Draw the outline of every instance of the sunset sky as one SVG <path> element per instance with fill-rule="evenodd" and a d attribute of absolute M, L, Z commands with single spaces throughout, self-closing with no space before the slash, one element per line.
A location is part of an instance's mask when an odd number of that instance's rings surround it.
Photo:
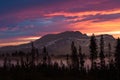
<path fill-rule="evenodd" d="M 46 34 L 53 33 L 57 33 L 65 31 L 70 31 L 74 30 L 75 31 L 79 31 L 83 33 L 85 33 L 89 35 L 93 33 L 97 34 L 110 34 L 114 36 L 115 38 L 120 37 L 120 0 L 0 0 L 0 46 L 16 45 L 29 42 L 33 40 L 37 39 Z"/>

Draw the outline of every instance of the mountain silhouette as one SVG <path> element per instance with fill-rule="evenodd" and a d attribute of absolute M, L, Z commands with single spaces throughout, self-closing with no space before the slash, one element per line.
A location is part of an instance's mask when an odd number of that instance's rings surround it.
<path fill-rule="evenodd" d="M 82 49 L 83 53 L 88 54 L 89 52 L 89 46 L 90 36 L 85 35 L 87 34 L 82 34 L 81 32 L 77 31 L 67 31 L 65 32 L 64 32 L 56 34 L 48 34 L 33 42 L 35 47 L 38 48 L 40 54 L 41 52 L 42 54 L 42 49 L 45 45 L 46 46 L 49 52 L 49 54 L 60 55 L 70 54 L 72 52 L 70 51 L 71 47 L 70 46 L 72 41 L 74 41 L 76 46 L 77 46 L 78 49 L 79 45 L 83 48 Z M 0 48 L 0 52 L 5 53 L 13 52 L 22 50 L 22 51 L 26 52 L 30 52 L 31 50 L 31 43 L 27 43 L 29 44 L 24 44 L 16 46 L 9 46 Z M 102 35 L 104 36 L 105 44 L 105 50 L 107 53 L 108 49 L 107 51 L 108 47 L 108 45 L 110 42 L 113 47 L 112 49 L 114 49 L 111 51 L 114 51 L 115 39 L 112 35 L 104 34 L 106 35 Z M 97 42 L 99 46 L 99 41 L 100 37 L 99 35 L 97 37 L 96 35 Z"/>

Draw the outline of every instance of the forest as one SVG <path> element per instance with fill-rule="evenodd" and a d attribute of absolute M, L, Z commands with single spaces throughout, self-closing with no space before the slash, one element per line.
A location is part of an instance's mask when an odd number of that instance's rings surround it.
<path fill-rule="evenodd" d="M 22 51 L 17 51 L 13 53 L 11 54 L 13 55 L 6 54 L 2 54 L 0 57 L 4 61 L 3 66 L 0 67 L 0 80 L 120 80 L 120 38 L 116 39 L 116 45 L 114 53 L 111 52 L 111 45 L 109 42 L 108 47 L 108 56 L 105 55 L 104 46 L 104 37 L 105 36 L 101 35 L 99 47 L 98 46 L 96 42 L 96 36 L 93 34 L 90 39 L 89 50 L 89 54 L 88 58 L 90 59 L 91 63 L 91 67 L 90 69 L 86 69 L 84 66 L 86 57 L 83 53 L 82 50 L 82 48 L 79 43 L 79 49 L 77 50 L 76 46 L 74 41 L 71 42 L 71 53 L 66 55 L 65 56 L 66 62 L 66 66 L 61 59 L 60 65 L 56 60 L 53 64 L 52 61 L 53 56 L 48 54 L 51 53 L 48 51 L 46 46 L 43 47 L 42 54 L 39 54 L 38 50 L 35 46 L 33 42 L 31 42 L 31 52 L 29 53 L 25 53 Z M 16 59 L 16 65 L 13 65 L 9 56 L 15 57 L 19 57 L 19 59 Z M 107 57 L 109 61 L 109 65 L 106 66 L 105 59 Z M 100 61 L 98 64 L 95 59 L 99 59 Z M 98 47 L 99 49 L 101 51 L 98 51 Z M 111 58 L 112 57 L 114 58 Z"/>

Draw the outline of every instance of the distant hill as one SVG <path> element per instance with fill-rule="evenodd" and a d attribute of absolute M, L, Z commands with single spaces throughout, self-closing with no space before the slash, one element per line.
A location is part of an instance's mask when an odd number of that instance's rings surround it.
<path fill-rule="evenodd" d="M 49 54 L 60 55 L 69 54 L 71 53 L 70 48 L 71 50 L 71 42 L 74 41 L 76 46 L 77 46 L 78 49 L 79 44 L 80 46 L 81 44 L 83 53 L 88 54 L 89 52 L 89 46 L 90 36 L 85 35 L 87 34 L 82 34 L 81 32 L 77 31 L 65 31 L 67 32 L 63 32 L 58 34 L 50 34 L 46 35 L 35 41 L 34 42 L 35 47 L 39 49 L 39 53 L 43 52 L 42 51 L 42 49 L 45 45 L 47 47 Z M 0 52 L 3 53 L 9 53 L 17 51 L 15 50 L 19 51 L 21 50 L 25 52 L 30 52 L 31 48 L 31 43 L 27 43 L 29 44 L 24 44 L 16 46 L 9 46 L 0 48 Z M 108 50 L 108 44 L 111 43 L 112 47 L 112 51 L 114 51 L 115 43 L 115 38 L 111 35 L 110 35 L 104 34 L 106 35 L 102 35 L 104 36 L 105 44 L 105 50 L 107 54 Z M 100 36 L 96 36 L 97 42 L 97 43 L 99 46 Z"/>

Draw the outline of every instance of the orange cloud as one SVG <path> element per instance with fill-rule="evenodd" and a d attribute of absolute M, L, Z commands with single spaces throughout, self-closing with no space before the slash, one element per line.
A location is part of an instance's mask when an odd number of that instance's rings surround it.
<path fill-rule="evenodd" d="M 114 20 L 101 22 L 97 22 L 97 23 L 91 21 L 79 22 L 71 25 L 74 27 L 74 30 L 78 30 L 83 32 L 84 33 L 90 34 L 94 33 L 98 35 L 101 34 L 108 34 L 112 35 L 116 38 L 120 36 L 120 19 L 116 19 Z"/>
<path fill-rule="evenodd" d="M 62 15 L 66 17 L 73 16 L 71 17 L 78 16 L 79 17 L 87 15 L 91 15 L 102 14 L 100 15 L 109 14 L 113 14 L 120 13 L 120 9 L 115 9 L 113 10 L 100 11 L 91 11 L 77 12 L 73 12 L 75 13 L 69 12 L 59 12 L 48 14 L 43 15 L 45 16 L 49 16 L 50 17 Z"/>
<path fill-rule="evenodd" d="M 76 18 L 70 19 L 65 20 L 68 21 L 72 21 L 74 22 L 70 24 L 70 27 L 74 30 L 78 30 L 84 33 L 85 33 L 89 34 L 94 33 L 98 35 L 99 34 L 110 34 L 114 36 L 116 38 L 120 36 L 120 32 L 119 34 L 120 28 L 120 18 L 116 19 L 111 19 L 111 21 L 108 17 L 108 20 L 100 22 L 95 22 L 93 21 L 98 19 L 92 19 L 84 21 L 79 21 L 80 20 L 85 19 L 83 18 L 90 15 L 94 15 L 93 16 L 98 14 L 103 15 L 119 14 L 120 14 L 120 9 L 114 9 L 114 10 L 98 11 L 93 11 L 77 12 L 74 13 L 70 12 L 60 12 L 49 14 L 45 14 L 45 16 L 53 17 L 56 16 L 72 17 L 78 16 Z M 75 21 L 77 21 L 78 19 L 78 22 Z"/>

